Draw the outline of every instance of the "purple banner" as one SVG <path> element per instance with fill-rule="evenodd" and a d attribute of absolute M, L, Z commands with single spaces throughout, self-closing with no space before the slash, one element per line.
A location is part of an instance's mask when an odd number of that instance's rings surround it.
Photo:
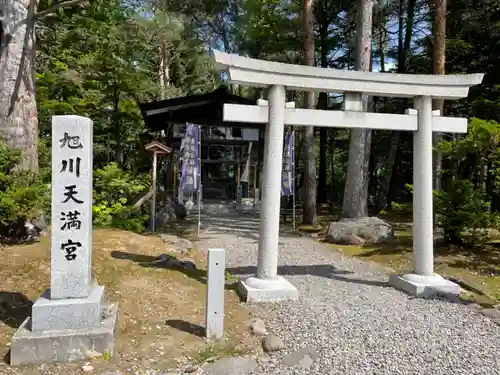
<path fill-rule="evenodd" d="M 199 169 L 199 156 L 198 152 L 199 148 L 199 126 L 191 124 L 186 124 L 186 131 L 181 152 L 182 158 L 182 162 L 180 186 L 182 192 L 187 193 L 191 193 L 197 191 L 199 187 L 199 181 L 198 177 Z"/>
<path fill-rule="evenodd" d="M 289 196 L 294 194 L 294 182 L 293 178 L 295 165 L 294 164 L 295 161 L 294 156 L 294 132 L 288 132 L 285 137 L 284 150 L 282 170 L 281 195 L 284 196 Z"/>

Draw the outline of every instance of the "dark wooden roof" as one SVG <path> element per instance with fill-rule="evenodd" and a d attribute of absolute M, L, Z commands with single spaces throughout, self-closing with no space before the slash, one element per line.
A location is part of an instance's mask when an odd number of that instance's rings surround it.
<path fill-rule="evenodd" d="M 147 127 L 153 131 L 164 130 L 168 124 L 175 123 L 183 123 L 188 122 L 200 125 L 229 126 L 256 128 L 263 126 L 265 124 L 245 123 L 228 123 L 223 121 L 223 104 L 228 103 L 235 104 L 256 105 L 256 101 L 235 95 L 229 93 L 226 87 L 222 87 L 214 91 L 206 94 L 192 95 L 165 100 L 139 104 L 144 119 Z"/>

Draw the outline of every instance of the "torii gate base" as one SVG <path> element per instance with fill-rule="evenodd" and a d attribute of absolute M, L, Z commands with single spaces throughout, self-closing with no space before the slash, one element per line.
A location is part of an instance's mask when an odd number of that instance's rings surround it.
<path fill-rule="evenodd" d="M 298 291 L 288 281 L 277 275 L 283 140 L 285 125 L 361 128 L 414 131 L 413 170 L 413 250 L 414 260 L 412 273 L 405 275 L 394 275 L 389 278 L 390 285 L 417 296 L 429 296 L 439 294 L 460 294 L 459 286 L 434 273 L 433 240 L 432 131 L 462 133 L 467 131 L 467 119 L 442 117 L 432 111 L 432 99 L 459 99 L 467 96 L 470 87 L 481 83 L 484 74 L 453 76 L 411 75 L 346 71 L 269 62 L 216 52 L 215 57 L 220 68 L 227 71 L 230 82 L 259 87 L 269 87 L 268 107 L 224 104 L 224 121 L 266 123 L 266 132 L 264 150 L 264 164 L 257 275 L 240 282 L 238 291 L 246 301 L 263 302 L 298 299 Z M 321 92 L 344 92 L 344 111 L 327 111 L 286 108 L 285 87 L 291 90 Z M 404 115 L 363 112 L 362 95 L 414 98 L 415 110 L 410 110 Z"/>

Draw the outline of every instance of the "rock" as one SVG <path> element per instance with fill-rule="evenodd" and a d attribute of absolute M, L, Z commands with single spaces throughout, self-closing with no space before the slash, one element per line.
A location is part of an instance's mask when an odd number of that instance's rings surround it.
<path fill-rule="evenodd" d="M 42 213 L 30 221 L 25 222 L 26 234 L 28 238 L 28 241 L 34 240 L 38 240 L 40 236 L 43 236 L 47 232 L 48 228 L 47 221 L 45 215 Z"/>
<path fill-rule="evenodd" d="M 94 370 L 93 366 L 90 365 L 90 363 L 86 363 L 86 364 L 81 367 L 83 368 L 81 368 L 83 372 L 90 372 Z"/>
<path fill-rule="evenodd" d="M 317 358 L 317 354 L 313 348 L 303 348 L 289 354 L 283 358 L 283 364 L 286 366 L 294 366 L 302 368 L 307 368 L 311 366 L 315 362 Z"/>
<path fill-rule="evenodd" d="M 178 262 L 179 269 L 180 268 L 187 270 L 191 270 L 192 271 L 197 269 L 197 268 L 194 262 L 188 259 L 185 259 Z"/>
<path fill-rule="evenodd" d="M 267 330 L 265 324 L 262 319 L 257 318 L 253 318 L 249 323 L 250 332 L 256 336 L 266 336 L 267 334 Z"/>
<path fill-rule="evenodd" d="M 200 368 L 197 366 L 192 365 L 190 366 L 189 366 L 183 369 L 183 373 L 190 374 L 195 372 Z"/>
<path fill-rule="evenodd" d="M 197 268 L 195 264 L 192 260 L 186 258 L 186 259 L 179 260 L 175 257 L 168 254 L 162 254 L 152 263 L 155 264 L 160 265 L 166 268 L 180 269 L 191 270 L 196 270 Z M 151 264 L 150 262 L 146 264 Z"/>
<path fill-rule="evenodd" d="M 500 325 L 500 312 L 498 309 L 494 308 L 485 308 L 479 311 L 484 315 L 492 319 L 496 324 Z"/>
<path fill-rule="evenodd" d="M 177 258 L 168 254 L 160 254 L 162 255 L 158 256 L 157 261 L 154 262 L 157 263 L 161 263 L 162 266 L 176 268 L 174 267 L 178 267 L 179 261 Z"/>
<path fill-rule="evenodd" d="M 329 227 L 326 239 L 329 243 L 340 244 L 358 245 L 365 244 L 379 244 L 392 241 L 394 238 L 394 231 L 390 224 L 376 217 L 362 217 L 364 218 L 352 219 L 342 219 L 337 222 L 332 222 Z"/>
<path fill-rule="evenodd" d="M 211 363 L 204 367 L 204 374 L 211 375 L 244 375 L 248 374 L 252 371 L 257 368 L 257 362 L 254 358 L 248 357 L 231 357 L 227 358 L 222 358 L 215 361 Z"/>
<path fill-rule="evenodd" d="M 163 203 L 163 207 L 159 210 L 155 216 L 155 226 L 161 226 L 174 221 L 183 220 L 187 215 L 187 210 L 185 206 L 179 203 L 171 197 L 167 197 Z"/>
<path fill-rule="evenodd" d="M 160 237 L 162 241 L 166 244 L 185 249 L 189 250 L 190 249 L 194 249 L 194 246 L 192 242 L 186 239 L 178 237 L 179 236 L 168 234 L 162 234 L 158 237 Z"/>
<path fill-rule="evenodd" d="M 34 218 L 30 220 L 19 219 L 18 221 L 8 223 L 7 225 L 0 223 L 0 241 L 5 243 L 14 244 L 18 243 L 38 241 L 40 237 L 47 233 L 48 226 L 45 214 L 41 213 Z"/>
<path fill-rule="evenodd" d="M 85 357 L 88 359 L 92 359 L 97 358 L 102 356 L 102 353 L 96 351 L 92 349 L 90 349 L 85 351 Z"/>
<path fill-rule="evenodd" d="M 283 350 L 285 347 L 285 345 L 282 339 L 277 336 L 273 335 L 267 335 L 262 341 L 262 346 L 263 350 L 267 353 Z"/>

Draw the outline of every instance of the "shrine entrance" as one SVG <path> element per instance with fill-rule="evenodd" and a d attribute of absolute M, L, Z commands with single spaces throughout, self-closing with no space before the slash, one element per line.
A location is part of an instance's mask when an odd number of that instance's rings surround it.
<path fill-rule="evenodd" d="M 483 74 L 444 76 L 380 73 L 351 71 L 287 64 L 254 59 L 215 51 L 216 64 L 227 76 L 229 82 L 268 89 L 268 106 L 233 104 L 224 104 L 224 120 L 233 122 L 250 121 L 265 125 L 265 149 L 262 187 L 264 200 L 260 216 L 260 227 L 257 271 L 256 275 L 240 281 L 238 289 L 245 300 L 266 301 L 298 298 L 297 289 L 286 279 L 278 275 L 278 258 L 281 181 L 284 129 L 286 125 L 324 127 L 338 127 L 408 131 L 413 132 L 413 240 L 414 268 L 410 274 L 390 276 L 389 284 L 415 295 L 430 295 L 442 293 L 459 294 L 459 286 L 434 273 L 433 245 L 432 133 L 437 132 L 467 133 L 467 119 L 442 117 L 438 111 L 432 111 L 432 99 L 454 100 L 466 97 L 470 87 L 482 83 Z M 312 92 L 343 93 L 343 111 L 286 108 L 286 90 Z M 414 108 L 408 108 L 407 114 L 363 113 L 363 96 L 405 97 L 413 101 Z"/>
<path fill-rule="evenodd" d="M 208 94 L 195 95 L 141 104 L 140 106 L 146 125 L 158 140 L 172 147 L 173 151 L 160 167 L 158 182 L 158 189 L 168 196 L 177 197 L 180 202 L 198 206 L 198 193 L 182 193 L 179 188 L 182 158 L 181 151 L 188 123 L 196 126 L 199 130 L 199 144 L 197 156 L 200 167 L 198 172 L 201 183 L 200 193 L 203 211 L 211 213 L 235 211 L 237 209 L 254 210 L 258 205 L 260 194 L 260 171 L 262 167 L 264 128 L 262 124 L 239 122 L 225 122 L 222 118 L 224 104 L 237 104 L 244 105 L 255 104 L 256 100 L 250 100 L 231 94 L 223 87 Z"/>

